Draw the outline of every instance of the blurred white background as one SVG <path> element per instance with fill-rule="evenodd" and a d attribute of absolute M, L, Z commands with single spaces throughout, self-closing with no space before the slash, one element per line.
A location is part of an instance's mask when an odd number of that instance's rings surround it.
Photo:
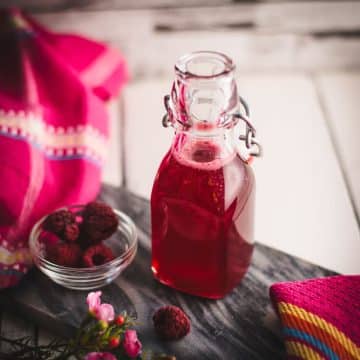
<path fill-rule="evenodd" d="M 112 138 L 111 151 L 104 181 L 117 185 L 123 184 L 136 194 L 149 199 L 153 179 L 160 161 L 170 145 L 172 130 L 162 128 L 163 96 L 169 92 L 173 78 L 173 64 L 180 55 L 195 50 L 214 50 L 226 53 L 237 63 L 237 78 L 241 93 L 248 101 L 252 110 L 252 118 L 264 147 L 264 157 L 256 160 L 254 164 L 257 180 L 256 240 L 265 244 L 342 273 L 360 273 L 360 259 L 359 212 L 360 208 L 360 118 L 358 114 L 360 87 L 360 3 L 340 1 L 253 1 L 207 0 L 196 1 L 154 0 L 144 1 L 104 0 L 68 1 L 67 0 L 14 1 L 13 5 L 23 5 L 41 21 L 56 31 L 78 32 L 110 43 L 122 51 L 128 62 L 131 74 L 131 80 L 119 101 L 111 105 L 112 121 Z"/>

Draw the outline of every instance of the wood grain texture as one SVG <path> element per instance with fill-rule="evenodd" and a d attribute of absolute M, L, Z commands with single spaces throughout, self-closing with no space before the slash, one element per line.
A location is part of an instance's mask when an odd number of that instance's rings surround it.
<path fill-rule="evenodd" d="M 26 318 L 20 317 L 15 314 L 14 308 L 8 308 L 7 311 L 2 311 L 1 322 L 1 334 L 6 337 L 12 339 L 18 339 L 26 337 L 31 337 L 35 340 L 35 334 L 36 328 L 33 322 L 29 322 Z M 5 352 L 11 350 L 10 345 L 3 342 L 0 343 L 1 350 Z M 33 341 L 29 343 L 34 343 Z"/>
<path fill-rule="evenodd" d="M 322 69 L 354 68 L 360 66 L 360 37 L 356 35 L 360 28 L 360 2 L 319 2 L 312 3 L 300 2 L 290 3 L 249 3 L 217 7 L 203 7 L 166 9 L 120 10 L 73 10 L 61 13 L 51 12 L 36 15 L 39 20 L 57 31 L 78 32 L 109 42 L 123 52 L 128 61 L 133 78 L 156 77 L 169 75 L 175 60 L 181 55 L 191 51 L 204 49 L 222 51 L 235 59 L 238 68 L 245 70 L 267 70 L 282 69 L 291 70 L 298 69 L 316 71 Z"/>
<path fill-rule="evenodd" d="M 284 351 L 276 317 L 271 307 L 267 289 L 273 282 L 331 275 L 328 271 L 262 245 L 256 245 L 253 261 L 248 273 L 240 285 L 224 299 L 215 301 L 203 299 L 183 294 L 162 285 L 153 279 L 150 270 L 150 234 L 149 203 L 145 200 L 135 196 L 123 190 L 105 186 L 101 198 L 113 206 L 121 209 L 133 218 L 138 228 L 139 238 L 139 249 L 133 264 L 112 284 L 102 289 L 104 300 L 115 304 L 116 311 L 125 310 L 137 315 L 139 324 L 138 328 L 144 347 L 173 354 L 182 360 L 205 359 L 240 359 L 244 360 L 282 359 Z M 18 288 L 3 291 L 0 296 L 3 306 L 9 305 L 26 314 L 32 319 L 59 332 L 63 336 L 69 336 L 86 311 L 85 299 L 86 293 L 67 290 L 55 285 L 37 271 L 33 271 Z M 192 332 L 184 339 L 174 343 L 161 342 L 154 334 L 151 317 L 154 311 L 159 307 L 166 304 L 173 304 L 182 307 L 190 316 L 192 323 Z"/>
<path fill-rule="evenodd" d="M 78 9 L 94 10 L 115 9 L 121 9 L 125 10 L 130 9 L 157 8 L 172 8 L 182 6 L 204 6 L 215 5 L 220 6 L 236 2 L 231 0 L 182 0 L 180 5 L 177 0 L 138 0 L 134 1 L 120 0 L 79 0 L 75 1 L 61 0 L 33 0 L 30 2 L 26 0 L 10 0 L 7 2 L 13 6 L 21 6 L 29 10 L 38 12 L 49 11 L 62 11 L 70 9 Z"/>
<path fill-rule="evenodd" d="M 219 7 L 236 4 L 247 3 L 258 5 L 258 4 L 262 5 L 268 3 L 280 2 L 283 4 L 289 4 L 302 2 L 310 4 L 316 3 L 316 1 L 302 0 L 259 0 L 183 0 L 180 2 L 176 0 L 139 0 L 135 1 L 121 0 L 78 0 L 74 1 L 64 0 L 33 0 L 30 2 L 27 0 L 8 0 L 6 5 L 20 6 L 28 10 L 37 12 L 52 11 L 54 12 L 72 9 L 81 10 L 110 10 L 119 9 L 123 10 L 136 9 L 152 9 L 194 7 L 204 7 L 215 6 Z"/>
<path fill-rule="evenodd" d="M 330 130 L 334 140 L 335 146 L 339 156 L 339 162 L 343 165 L 344 172 L 354 204 L 356 214 L 359 222 L 360 210 L 360 144 L 359 140 L 360 130 L 359 104 L 360 84 L 360 72 L 338 72 L 336 73 L 327 73 L 319 74 L 316 79 L 319 95 L 329 122 Z"/>
<path fill-rule="evenodd" d="M 239 73 L 238 78 L 240 92 L 249 102 L 252 112 L 252 118 L 264 147 L 264 157 L 255 161 L 254 165 L 257 181 L 256 226 L 256 241 L 268 245 L 315 263 L 345 273 L 355 273 L 360 271 L 359 257 L 360 249 L 360 239 L 359 232 L 342 174 L 333 149 L 324 117 L 311 79 L 305 75 L 263 74 L 253 74 Z M 125 134 L 127 151 L 126 162 L 127 187 L 132 191 L 149 199 L 153 180 L 160 162 L 170 145 L 173 130 L 162 128 L 160 122 L 164 111 L 162 103 L 163 95 L 170 90 L 172 79 L 166 81 L 145 81 L 130 85 L 124 95 L 126 110 L 127 126 Z"/>
<path fill-rule="evenodd" d="M 359 229 L 354 216 L 350 200 L 328 131 L 325 119 L 317 97 L 315 88 L 311 78 L 302 75 L 277 77 L 259 75 L 239 78 L 240 93 L 251 103 L 253 119 L 259 131 L 259 135 L 264 147 L 264 158 L 254 162 L 254 167 L 257 178 L 257 213 L 256 239 L 281 250 L 343 273 L 360 273 L 360 238 Z"/>
<path fill-rule="evenodd" d="M 40 327 L 38 331 L 38 340 L 37 338 L 38 345 L 47 345 L 50 343 L 57 337 L 53 330 L 49 329 L 49 326 L 48 328 Z"/>

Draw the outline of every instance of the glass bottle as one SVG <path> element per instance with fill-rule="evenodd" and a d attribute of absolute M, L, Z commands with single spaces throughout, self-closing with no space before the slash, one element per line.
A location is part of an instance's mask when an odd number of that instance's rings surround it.
<path fill-rule="evenodd" d="M 165 105 L 167 112 L 162 122 L 165 126 L 170 125 L 175 128 L 175 136 L 170 149 L 162 161 L 154 181 L 151 198 L 152 240 L 152 271 L 156 279 L 165 284 L 181 291 L 195 295 L 210 298 L 222 298 L 240 282 L 249 266 L 253 250 L 255 179 L 249 160 L 252 155 L 259 156 L 260 146 L 254 138 L 255 132 L 247 116 L 240 113 L 240 103 L 248 111 L 247 104 L 238 95 L 234 75 L 234 65 L 231 59 L 222 54 L 213 52 L 196 52 L 181 57 L 174 67 L 176 75 L 170 96 L 165 96 Z M 238 120 L 244 120 L 246 127 L 246 134 L 240 136 L 240 140 L 244 140 L 248 150 L 248 156 L 240 155 L 238 144 Z"/>

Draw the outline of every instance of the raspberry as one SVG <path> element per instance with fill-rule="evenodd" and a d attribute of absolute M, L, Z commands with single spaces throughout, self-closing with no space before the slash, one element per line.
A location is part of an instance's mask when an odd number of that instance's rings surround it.
<path fill-rule="evenodd" d="M 64 243 L 57 245 L 51 246 L 47 248 L 47 256 L 50 261 L 62 266 L 75 267 L 79 266 L 81 258 L 82 252 L 78 244 L 70 244 Z"/>
<path fill-rule="evenodd" d="M 53 233 L 48 231 L 42 231 L 39 236 L 39 241 L 48 246 L 52 246 L 55 245 L 61 241 L 59 237 Z"/>
<path fill-rule="evenodd" d="M 67 225 L 74 224 L 75 222 L 75 215 L 71 212 L 67 210 L 60 210 L 50 214 L 45 220 L 43 224 L 43 229 L 52 232 L 61 237 L 63 237 L 63 234 Z"/>
<path fill-rule="evenodd" d="M 190 329 L 190 321 L 186 314 L 178 307 L 174 306 L 164 306 L 157 310 L 153 316 L 153 321 L 155 330 L 162 339 L 167 340 L 176 340 L 180 339 L 189 333 Z"/>
<path fill-rule="evenodd" d="M 114 256 L 112 250 L 103 244 L 97 244 L 99 245 L 95 245 L 88 248 L 83 255 L 82 260 L 84 266 L 87 267 L 91 267 L 101 265 L 106 263 L 114 259 Z"/>
<path fill-rule="evenodd" d="M 82 234 L 81 238 L 85 245 L 93 245 L 98 243 L 106 239 L 112 235 L 116 230 L 118 226 L 118 219 L 112 208 L 107 205 L 103 203 L 97 202 L 93 202 L 88 204 L 85 208 L 83 212 L 83 221 L 81 225 Z"/>
<path fill-rule="evenodd" d="M 64 240 L 71 242 L 72 242 L 76 241 L 79 235 L 79 228 L 77 224 L 75 223 L 73 224 L 66 225 L 64 230 L 63 235 Z"/>

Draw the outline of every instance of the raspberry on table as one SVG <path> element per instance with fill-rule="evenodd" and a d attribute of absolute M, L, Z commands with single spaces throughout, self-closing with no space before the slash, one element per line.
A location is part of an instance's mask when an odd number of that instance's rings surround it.
<path fill-rule="evenodd" d="M 114 255 L 111 249 L 105 245 L 101 243 L 101 244 L 94 245 L 88 248 L 84 253 L 82 257 L 82 262 L 85 267 L 91 267 L 101 265 L 106 263 L 114 259 Z"/>
<path fill-rule="evenodd" d="M 170 305 L 162 307 L 155 312 L 153 316 L 153 321 L 154 327 L 157 333 L 162 339 L 167 340 L 178 340 L 187 335 L 190 331 L 191 323 L 190 325 L 190 320 L 188 317 L 179 307 Z"/>

